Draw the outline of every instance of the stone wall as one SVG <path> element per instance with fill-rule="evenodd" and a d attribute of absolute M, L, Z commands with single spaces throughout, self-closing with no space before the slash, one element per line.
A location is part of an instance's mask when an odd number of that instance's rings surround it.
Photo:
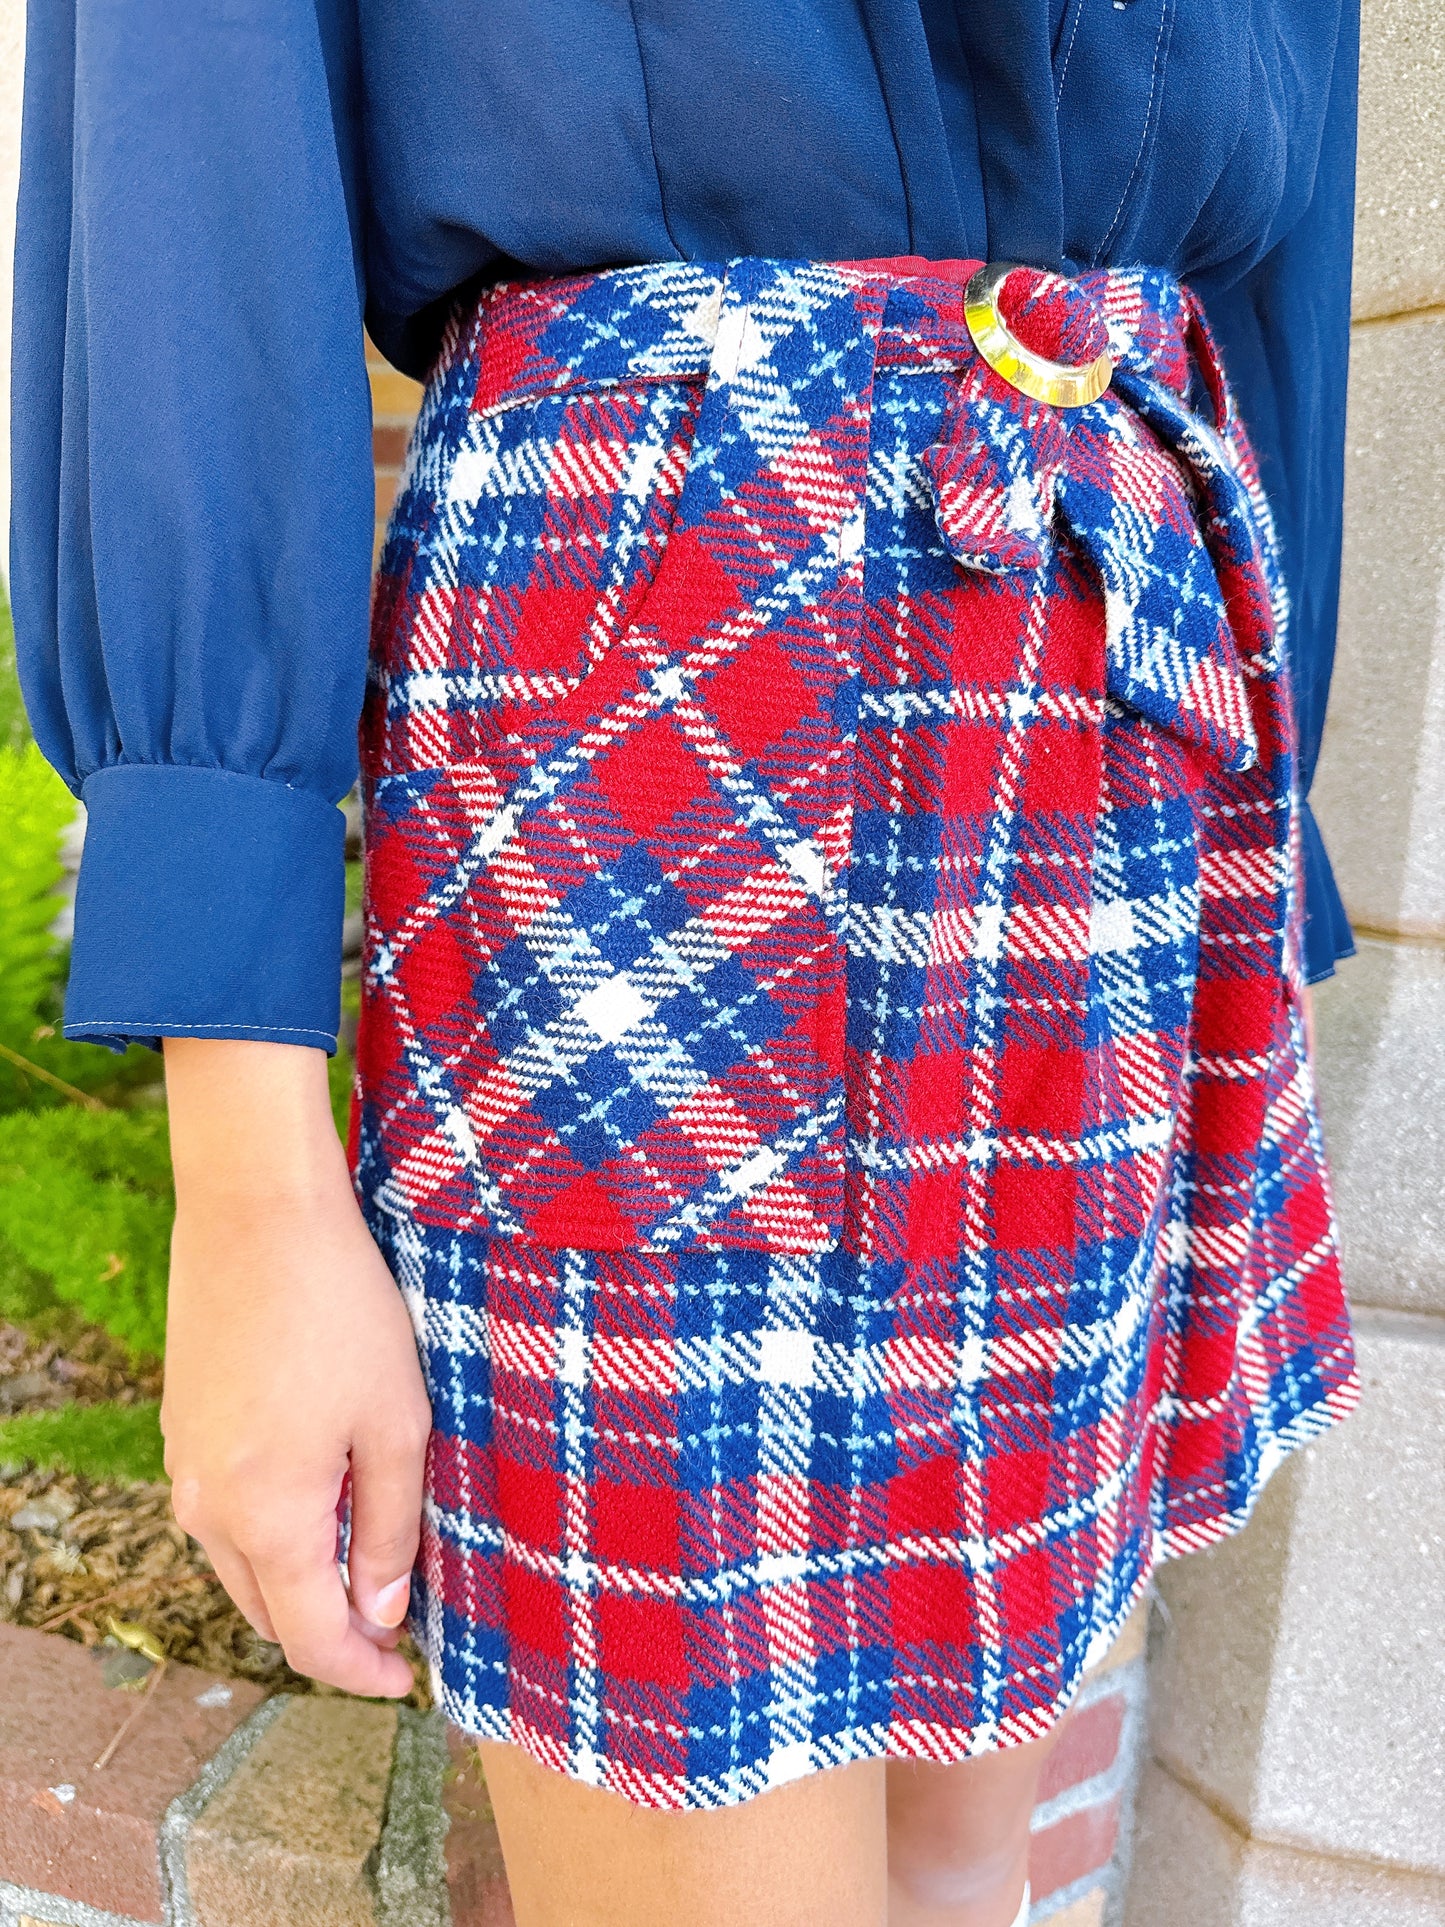
<path fill-rule="evenodd" d="M 1317 992 L 1320 1070 L 1365 1387 L 1361 1411 L 1279 1474 L 1241 1538 L 1167 1569 L 1160 1582 L 1151 1661 L 1151 1754 L 1142 1785 L 1126 1927 L 1424 1927 L 1445 1922 L 1445 39 L 1438 0 L 1365 0 L 1345 572 L 1338 662 L 1315 802 L 1359 940 L 1359 955 Z"/>

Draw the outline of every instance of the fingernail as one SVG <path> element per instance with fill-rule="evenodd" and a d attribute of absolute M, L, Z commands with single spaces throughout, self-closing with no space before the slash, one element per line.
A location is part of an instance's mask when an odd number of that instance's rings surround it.
<path fill-rule="evenodd" d="M 410 1574 L 404 1576 L 377 1591 L 370 1616 L 374 1624 L 389 1628 L 398 1626 L 405 1617 L 409 1603 L 410 1585 Z"/>

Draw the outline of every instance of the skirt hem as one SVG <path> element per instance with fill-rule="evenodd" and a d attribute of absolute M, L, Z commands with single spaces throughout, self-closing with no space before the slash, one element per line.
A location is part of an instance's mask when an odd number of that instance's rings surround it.
<path fill-rule="evenodd" d="M 818 1772 L 875 1759 L 925 1760 L 945 1766 L 1043 1737 L 1072 1709 L 1087 1676 L 1102 1660 L 1147 1592 L 1160 1565 L 1235 1536 L 1248 1522 L 1266 1485 L 1290 1456 L 1346 1418 L 1358 1404 L 1361 1383 L 1354 1370 L 1318 1402 L 1301 1412 L 1271 1440 L 1243 1497 L 1229 1508 L 1190 1525 L 1155 1531 L 1151 1552 L 1120 1604 L 1081 1643 L 1066 1686 L 1050 1700 L 1000 1719 L 955 1726 L 938 1722 L 898 1721 L 855 1727 L 734 1767 L 722 1776 L 689 1777 L 636 1771 L 600 1753 L 565 1747 L 505 1709 L 470 1705 L 440 1681 L 436 1656 L 429 1653 L 420 1614 L 410 1627 L 431 1668 L 433 1695 L 444 1717 L 468 1739 L 517 1745 L 541 1765 L 568 1778 L 618 1794 L 634 1805 L 654 1810 L 705 1811 L 740 1805 L 763 1793 Z"/>

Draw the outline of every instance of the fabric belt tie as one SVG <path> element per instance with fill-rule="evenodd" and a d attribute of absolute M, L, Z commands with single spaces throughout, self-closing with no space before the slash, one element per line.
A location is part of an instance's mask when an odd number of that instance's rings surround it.
<path fill-rule="evenodd" d="M 1073 281 L 1023 268 L 1005 282 L 1000 306 L 1024 343 L 1051 359 L 1082 363 L 1107 348 L 1116 363 L 1110 390 L 1078 410 L 1053 407 L 1019 392 L 973 351 L 960 318 L 957 333 L 958 372 L 941 438 L 923 457 L 942 540 L 960 566 L 999 576 L 1043 567 L 1063 526 L 1097 571 L 1104 593 L 1109 694 L 1216 756 L 1232 771 L 1250 768 L 1259 754 L 1245 677 L 1273 672 L 1280 663 L 1284 610 L 1270 516 L 1247 455 L 1207 327 L 1195 297 L 1163 274 L 1102 272 Z M 895 295 L 890 320 L 910 297 Z"/>

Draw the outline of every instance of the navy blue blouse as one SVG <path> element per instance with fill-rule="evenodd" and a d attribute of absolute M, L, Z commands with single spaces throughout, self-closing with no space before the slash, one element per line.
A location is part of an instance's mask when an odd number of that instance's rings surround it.
<path fill-rule="evenodd" d="M 373 491 L 361 318 L 401 368 L 425 373 L 451 291 L 476 278 L 673 258 L 1005 257 L 1056 268 L 1149 261 L 1189 277 L 1208 304 L 1279 514 L 1295 606 L 1293 645 L 1306 773 L 1318 748 L 1336 619 L 1359 0 L 490 0 L 36 0 L 30 5 L 15 305 L 12 590 L 27 698 L 39 743 L 88 805 L 66 1032 L 104 1042 L 182 1034 L 333 1043 L 337 1026 L 343 830 L 365 666 Z M 1309 826 L 1311 974 L 1327 974 L 1350 937 L 1313 826 Z"/>

